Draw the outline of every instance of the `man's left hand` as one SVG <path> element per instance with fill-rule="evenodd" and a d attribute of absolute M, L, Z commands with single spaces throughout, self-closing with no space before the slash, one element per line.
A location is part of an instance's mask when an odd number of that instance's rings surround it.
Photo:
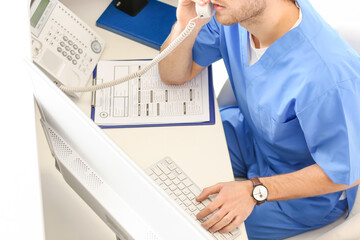
<path fill-rule="evenodd" d="M 202 201 L 212 194 L 218 194 L 210 204 L 197 214 L 197 219 L 202 219 L 211 214 L 214 213 L 209 219 L 202 223 L 202 226 L 212 232 L 218 231 L 222 233 L 229 232 L 233 230 L 246 220 L 246 219 L 251 213 L 256 203 L 255 199 L 251 196 L 253 187 L 252 183 L 249 181 L 232 181 L 234 182 L 219 183 L 213 186 L 204 189 L 196 199 L 198 201 Z"/>

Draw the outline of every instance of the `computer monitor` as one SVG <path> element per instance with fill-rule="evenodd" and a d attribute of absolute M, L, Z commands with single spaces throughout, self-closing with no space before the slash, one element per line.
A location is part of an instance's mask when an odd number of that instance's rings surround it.
<path fill-rule="evenodd" d="M 29 68 L 34 90 L 34 95 L 40 111 L 45 134 L 49 143 L 50 148 L 64 179 L 75 191 L 115 233 L 121 239 L 162 240 L 207 239 L 212 239 L 212 236 L 189 216 L 159 187 L 122 150 L 72 102 L 70 98 L 66 95 L 33 63 L 28 62 Z"/>

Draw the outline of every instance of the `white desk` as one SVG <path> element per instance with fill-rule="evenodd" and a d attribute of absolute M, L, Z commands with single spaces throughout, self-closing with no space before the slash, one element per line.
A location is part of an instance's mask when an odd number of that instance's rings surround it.
<path fill-rule="evenodd" d="M 233 176 L 227 148 L 217 105 L 216 106 L 216 124 L 208 126 L 169 127 L 151 128 L 113 129 L 104 131 L 143 169 L 166 156 L 171 156 L 190 177 L 201 187 L 209 186 L 221 181 L 233 181 Z M 115 240 L 115 235 L 65 182 L 60 173 L 54 168 L 54 162 L 38 119 L 37 120 L 37 134 L 44 215 L 46 239 L 53 240 Z M 102 29 L 95 27 L 95 22 L 112 0 L 61 0 L 65 5 L 91 26 L 105 39 L 107 45 L 101 59 L 137 59 L 152 58 L 159 53 L 155 50 Z M 90 114 L 90 94 L 86 93 L 75 103 L 89 116 Z M 167 0 L 166 2 L 175 5 L 176 1 Z M 242 232 L 245 232 L 242 224 Z"/>

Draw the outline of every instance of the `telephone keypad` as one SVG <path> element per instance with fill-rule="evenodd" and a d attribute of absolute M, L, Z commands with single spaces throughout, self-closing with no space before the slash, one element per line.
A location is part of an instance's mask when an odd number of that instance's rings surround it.
<path fill-rule="evenodd" d="M 92 53 L 101 53 L 102 47 L 100 43 L 97 39 L 93 39 L 86 45 L 73 34 L 64 26 L 58 22 L 51 18 L 54 24 L 48 31 L 46 36 L 47 40 L 59 54 L 65 58 L 75 66 L 80 71 L 86 73 L 88 69 L 93 63 L 93 57 L 91 53 L 87 53 L 88 50 L 92 51 Z"/>

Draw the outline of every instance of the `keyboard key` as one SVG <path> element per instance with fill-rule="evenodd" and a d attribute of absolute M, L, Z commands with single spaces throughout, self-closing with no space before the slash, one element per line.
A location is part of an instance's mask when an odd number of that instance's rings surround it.
<path fill-rule="evenodd" d="M 170 174 L 170 170 L 163 164 L 160 164 L 158 165 L 161 170 L 167 175 Z"/>
<path fill-rule="evenodd" d="M 162 174 L 161 170 L 157 167 L 156 166 L 151 169 L 155 172 L 155 174 L 159 176 L 160 175 Z"/>
<path fill-rule="evenodd" d="M 193 212 L 197 210 L 197 207 L 194 205 L 190 205 L 189 208 L 190 211 Z"/>
<path fill-rule="evenodd" d="M 176 176 L 172 173 L 171 172 L 168 176 L 170 180 L 171 179 L 172 180 L 176 178 Z"/>
<path fill-rule="evenodd" d="M 180 182 L 181 181 L 177 178 L 176 178 L 173 180 L 174 184 L 178 185 Z"/>
<path fill-rule="evenodd" d="M 182 181 L 187 178 L 186 177 L 183 173 L 182 173 L 178 175 L 178 178 Z"/>
<path fill-rule="evenodd" d="M 182 194 L 182 192 L 178 189 L 177 188 L 174 192 L 175 195 L 178 196 Z"/>
<path fill-rule="evenodd" d="M 189 188 L 190 191 L 196 196 L 198 196 L 201 192 L 195 185 L 191 185 Z"/>
<path fill-rule="evenodd" d="M 197 205 L 197 207 L 200 211 L 204 209 L 206 207 L 204 205 L 200 203 L 200 204 Z"/>
<path fill-rule="evenodd" d="M 185 185 L 185 186 L 190 187 L 188 186 L 192 185 L 192 182 L 188 179 L 184 179 L 183 182 Z"/>
<path fill-rule="evenodd" d="M 186 199 L 187 201 L 187 197 L 185 195 L 181 194 L 182 195 L 178 196 L 180 200 L 184 202 Z"/>
<path fill-rule="evenodd" d="M 185 188 L 181 191 L 186 195 L 187 195 L 191 193 L 192 194 L 188 188 Z M 189 196 L 188 197 L 190 200 Z"/>
<path fill-rule="evenodd" d="M 180 183 L 177 185 L 180 190 L 181 190 L 185 188 L 185 185 L 182 183 Z"/>
<path fill-rule="evenodd" d="M 195 195 L 191 193 L 186 196 L 191 200 L 195 199 Z"/>
<path fill-rule="evenodd" d="M 222 234 L 226 239 L 230 239 L 233 235 L 230 233 L 222 233 Z"/>
<path fill-rule="evenodd" d="M 213 235 L 216 239 L 221 240 L 226 240 L 226 239 L 221 233 L 217 232 L 216 231 Z"/>
<path fill-rule="evenodd" d="M 173 164 L 169 164 L 168 168 L 172 171 L 175 169 L 176 169 L 176 168 L 175 164 L 171 163 Z"/>
<path fill-rule="evenodd" d="M 164 174 L 162 174 L 159 176 L 162 181 L 165 181 L 167 178 L 168 177 Z"/>
<path fill-rule="evenodd" d="M 172 181 L 169 179 L 167 179 L 163 182 L 168 186 L 172 184 Z"/>
<path fill-rule="evenodd" d="M 190 200 L 188 199 L 186 199 L 182 202 L 188 207 L 192 204 Z M 182 194 L 182 196 L 183 196 L 183 195 Z"/>

